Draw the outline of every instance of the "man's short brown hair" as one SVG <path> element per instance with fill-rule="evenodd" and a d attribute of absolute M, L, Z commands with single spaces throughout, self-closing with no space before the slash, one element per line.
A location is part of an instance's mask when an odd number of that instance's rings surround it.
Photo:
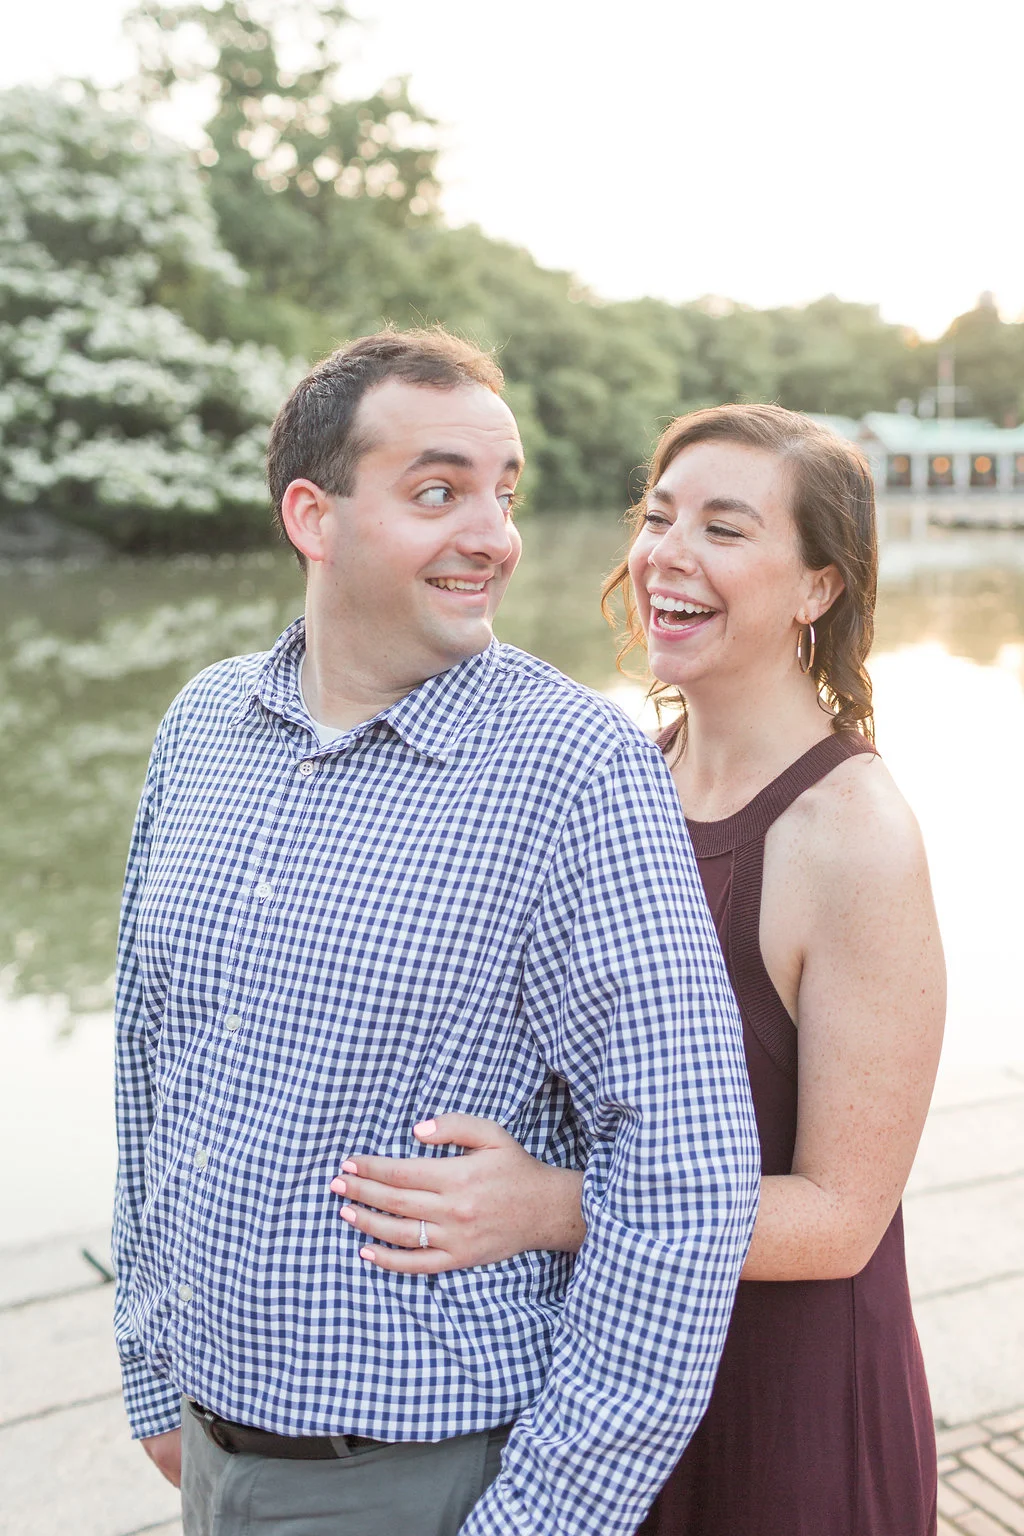
<path fill-rule="evenodd" d="M 447 390 L 478 383 L 500 395 L 504 385 L 503 374 L 493 356 L 437 327 L 399 332 L 390 328 L 341 347 L 319 363 L 300 381 L 278 413 L 270 433 L 267 456 L 267 477 L 276 521 L 283 535 L 282 500 L 288 485 L 296 479 L 308 479 L 330 495 L 352 495 L 358 461 L 372 444 L 355 428 L 359 405 L 367 392 L 391 379 L 422 387 Z"/>

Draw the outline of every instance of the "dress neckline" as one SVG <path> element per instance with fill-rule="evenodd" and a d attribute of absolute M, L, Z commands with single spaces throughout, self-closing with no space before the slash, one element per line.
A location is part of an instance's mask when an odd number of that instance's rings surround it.
<path fill-rule="evenodd" d="M 701 821 L 685 818 L 696 858 L 713 857 L 764 837 L 772 824 L 800 795 L 846 759 L 862 753 L 875 753 L 875 747 L 857 731 L 848 730 L 834 733 L 812 746 L 741 808 L 728 817 L 713 821 Z"/>

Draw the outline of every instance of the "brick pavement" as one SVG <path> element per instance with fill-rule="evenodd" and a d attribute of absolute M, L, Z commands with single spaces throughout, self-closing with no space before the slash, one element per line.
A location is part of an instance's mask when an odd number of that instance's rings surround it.
<path fill-rule="evenodd" d="M 936 1437 L 939 1454 L 938 1536 L 1024 1536 L 1024 1408 L 973 1423 L 939 1430 Z"/>

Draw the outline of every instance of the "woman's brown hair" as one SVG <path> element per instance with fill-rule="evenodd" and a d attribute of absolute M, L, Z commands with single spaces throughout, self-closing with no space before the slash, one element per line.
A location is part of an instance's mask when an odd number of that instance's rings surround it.
<path fill-rule="evenodd" d="M 874 740 L 872 689 L 865 665 L 873 637 L 873 616 L 877 583 L 877 543 L 873 481 L 866 461 L 859 449 L 809 418 L 775 405 L 729 404 L 696 411 L 672 421 L 660 438 L 651 457 L 644 496 L 629 513 L 634 540 L 643 524 L 647 495 L 679 452 L 704 441 L 726 441 L 775 453 L 792 467 L 792 510 L 804 563 L 814 571 L 833 564 L 843 579 L 843 592 L 815 625 L 817 640 L 812 672 L 823 708 L 832 715 L 832 731 L 855 729 Z M 627 622 L 618 661 L 644 642 L 631 587 L 626 559 L 606 579 L 601 604 L 609 624 L 616 625 L 610 600 L 621 592 Z M 654 680 L 649 691 L 659 710 L 674 702 L 680 713 L 665 749 L 685 741 L 686 700 L 676 687 Z"/>

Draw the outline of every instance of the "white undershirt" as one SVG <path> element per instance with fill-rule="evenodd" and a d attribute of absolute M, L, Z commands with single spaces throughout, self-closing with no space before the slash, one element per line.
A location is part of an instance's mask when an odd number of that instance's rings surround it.
<path fill-rule="evenodd" d="M 300 665 L 299 678 L 300 691 L 312 725 L 318 739 L 320 746 L 329 746 L 348 733 L 347 729 L 325 724 L 312 716 L 303 685 L 303 677 L 305 666 L 305 655 Z"/>

